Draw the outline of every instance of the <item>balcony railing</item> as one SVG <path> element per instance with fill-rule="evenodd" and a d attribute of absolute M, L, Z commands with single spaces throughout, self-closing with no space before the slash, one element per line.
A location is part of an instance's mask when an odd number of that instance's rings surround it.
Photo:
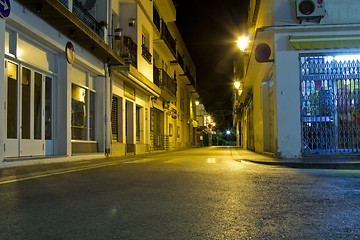
<path fill-rule="evenodd" d="M 68 6 L 68 3 L 69 5 L 68 0 L 59 0 L 59 2 L 61 2 L 66 8 L 70 8 Z"/>
<path fill-rule="evenodd" d="M 86 25 L 99 35 L 103 40 L 104 38 L 104 32 L 103 28 L 99 22 L 93 17 L 79 1 L 75 0 L 73 2 L 73 6 L 72 13 L 76 16 Z"/>
<path fill-rule="evenodd" d="M 161 85 L 160 73 L 160 69 L 158 69 L 154 64 L 153 69 L 153 76 L 154 84 L 155 84 L 160 87 Z"/>
<path fill-rule="evenodd" d="M 155 7 L 154 5 L 153 10 L 153 21 L 159 32 L 160 32 L 161 28 L 161 23 L 160 16 L 156 8 Z"/>
<path fill-rule="evenodd" d="M 177 55 L 177 59 L 178 63 L 184 71 L 185 68 L 184 67 L 184 61 L 180 53 L 179 52 L 178 50 Z"/>
<path fill-rule="evenodd" d="M 161 21 L 161 37 L 166 43 L 174 55 L 175 57 L 176 53 L 176 42 L 169 31 L 164 21 L 162 19 Z"/>
<path fill-rule="evenodd" d="M 165 88 L 166 89 L 174 96 L 176 96 L 177 86 L 176 80 L 173 80 L 165 71 L 154 66 L 154 83 L 161 88 Z"/>
<path fill-rule="evenodd" d="M 113 42 L 112 40 L 113 46 L 113 50 L 118 54 L 124 59 L 126 64 L 130 64 L 136 68 L 137 68 L 137 44 L 128 36 L 124 36 L 119 39 L 115 39 L 113 36 Z"/>
<path fill-rule="evenodd" d="M 175 96 L 176 96 L 177 84 L 164 70 L 161 70 L 162 81 L 162 85 L 167 89 Z"/>
<path fill-rule="evenodd" d="M 196 83 L 194 77 L 192 76 L 190 71 L 188 67 L 186 67 L 185 74 L 188 78 L 193 86 L 196 87 Z"/>
<path fill-rule="evenodd" d="M 143 44 L 142 47 L 142 55 L 145 59 L 146 60 L 150 63 L 151 63 L 152 56 L 148 48 Z"/>

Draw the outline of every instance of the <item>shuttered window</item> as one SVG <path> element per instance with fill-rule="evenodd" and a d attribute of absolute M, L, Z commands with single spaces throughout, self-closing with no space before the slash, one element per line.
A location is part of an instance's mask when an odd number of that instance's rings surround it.
<path fill-rule="evenodd" d="M 118 140 L 118 98 L 114 96 L 113 96 L 112 100 L 111 111 L 111 123 L 112 135 L 112 139 L 116 141 Z"/>

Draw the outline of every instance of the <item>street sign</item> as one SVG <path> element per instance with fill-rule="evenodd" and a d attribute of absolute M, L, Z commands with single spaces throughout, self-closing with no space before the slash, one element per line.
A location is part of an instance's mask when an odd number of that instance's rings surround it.
<path fill-rule="evenodd" d="M 11 9 L 10 4 L 10 0 L 0 0 L 0 17 L 5 18 L 7 18 L 10 14 Z"/>

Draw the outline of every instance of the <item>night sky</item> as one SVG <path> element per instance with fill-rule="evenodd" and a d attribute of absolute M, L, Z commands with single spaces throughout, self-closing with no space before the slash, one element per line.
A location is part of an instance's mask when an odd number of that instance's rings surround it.
<path fill-rule="evenodd" d="M 214 0 L 178 0 L 176 4 L 177 6 L 177 26 L 194 61 L 197 69 L 197 90 L 200 95 L 200 100 L 205 106 L 206 110 L 212 114 L 219 130 L 231 129 L 232 125 L 232 119 L 231 114 L 232 108 L 232 104 L 231 100 L 233 88 L 233 64 L 236 54 L 240 53 L 236 45 L 236 40 L 238 36 L 245 34 L 247 29 L 246 25 L 248 4 L 249 0 L 226 0 L 222 1 Z"/>

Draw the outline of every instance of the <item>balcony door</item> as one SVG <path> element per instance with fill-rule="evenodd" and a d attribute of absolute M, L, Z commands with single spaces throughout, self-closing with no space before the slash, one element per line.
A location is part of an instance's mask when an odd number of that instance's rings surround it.
<path fill-rule="evenodd" d="M 5 147 L 5 157 L 17 157 L 49 155 L 52 154 L 52 102 L 52 78 L 29 67 L 8 61 L 5 64 L 6 88 L 5 92 L 6 96 L 5 115 L 6 136 Z"/>

